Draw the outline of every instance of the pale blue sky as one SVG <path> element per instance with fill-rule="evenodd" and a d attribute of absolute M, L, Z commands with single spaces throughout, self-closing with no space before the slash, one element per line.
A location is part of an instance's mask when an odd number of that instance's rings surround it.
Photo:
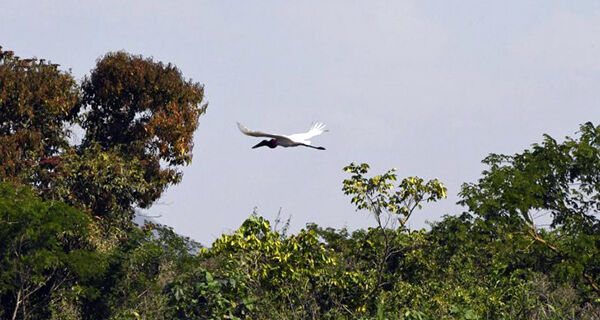
<path fill-rule="evenodd" d="M 580 123 L 600 120 L 600 1 L 323 1 L 105 1 L 0 1 L 0 45 L 21 55 L 43 57 L 70 69 L 78 79 L 89 72 L 98 57 L 109 51 L 122 50 L 176 64 L 188 76 L 205 85 L 209 107 L 196 133 L 193 164 L 186 168 L 182 184 L 171 187 L 149 213 L 162 215 L 158 220 L 206 244 L 224 232 L 234 231 L 256 206 L 261 214 L 273 219 L 280 207 L 284 216 L 291 215 L 293 232 L 311 221 L 324 226 L 357 228 L 374 225 L 371 217 L 355 211 L 341 191 L 342 167 L 353 161 L 371 163 L 374 174 L 395 166 L 400 176 L 417 175 L 427 178 L 439 177 L 449 188 L 450 199 L 426 207 L 412 218 L 412 227 L 424 227 L 425 221 L 460 212 L 456 195 L 462 182 L 475 180 L 482 169 L 479 161 L 490 152 L 514 153 L 540 140 L 543 132 L 559 138 L 574 133 Z M 323 152 L 310 149 L 249 149 L 257 140 L 240 135 L 234 123 L 238 120 L 252 129 L 289 133 L 305 131 L 315 119 L 325 122 L 331 131 L 313 141 L 328 148 Z"/>

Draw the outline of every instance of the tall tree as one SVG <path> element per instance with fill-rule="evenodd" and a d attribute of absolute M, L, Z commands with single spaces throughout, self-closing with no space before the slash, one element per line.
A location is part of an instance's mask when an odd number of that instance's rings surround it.
<path fill-rule="evenodd" d="M 576 138 L 567 137 L 561 144 L 546 134 L 541 144 L 534 144 L 531 149 L 514 155 L 491 154 L 482 162 L 489 166 L 477 183 L 464 184 L 460 195 L 464 198 L 461 203 L 478 215 L 490 219 L 510 219 L 532 224 L 536 213 L 550 213 L 552 217 L 552 226 L 583 229 L 589 232 L 598 231 L 600 207 L 600 127 L 588 122 L 580 127 L 580 136 Z"/>
<path fill-rule="evenodd" d="M 346 195 L 352 196 L 351 201 L 358 210 L 365 210 L 372 213 L 377 223 L 377 229 L 382 239 L 382 247 L 376 259 L 376 270 L 375 281 L 370 290 L 371 291 L 367 298 L 372 301 L 379 293 L 384 279 L 386 266 L 392 257 L 398 253 L 394 248 L 394 239 L 397 231 L 401 232 L 408 231 L 407 224 L 409 218 L 416 209 L 421 209 L 424 202 L 433 202 L 447 197 L 447 188 L 437 179 L 433 179 L 426 182 L 420 177 L 405 177 L 396 187 L 394 183 L 397 179 L 394 168 L 381 175 L 376 175 L 370 178 L 365 177 L 370 167 L 365 163 L 358 165 L 352 163 L 343 170 L 353 175 L 348 179 L 344 180 L 342 189 Z"/>
<path fill-rule="evenodd" d="M 204 96 L 203 86 L 190 80 L 185 80 L 180 72 L 175 66 L 158 62 L 122 52 L 108 54 L 98 61 L 90 76 L 82 82 L 83 102 L 86 107 L 82 124 L 86 132 L 83 147 L 88 148 L 96 143 L 106 150 L 120 147 L 120 153 L 127 159 L 135 158 L 142 162 L 144 169 L 144 179 L 152 185 L 139 199 L 142 206 L 147 206 L 159 196 L 168 184 L 180 182 L 181 174 L 176 167 L 190 162 L 192 157 L 193 134 L 198 125 L 198 117 L 205 112 L 207 105 L 202 103 Z"/>
<path fill-rule="evenodd" d="M 27 182 L 42 188 L 48 187 L 48 175 L 55 171 L 56 156 L 69 147 L 68 141 L 69 133 L 69 123 L 75 120 L 79 107 L 79 90 L 71 74 L 58 70 L 57 65 L 35 59 L 22 59 L 14 55 L 13 51 L 3 51 L 0 46 L 0 180 Z M 30 170 L 36 167 L 40 170 Z"/>
<path fill-rule="evenodd" d="M 464 184 L 460 194 L 463 198 L 460 203 L 467 206 L 469 210 L 489 223 L 512 225 L 514 231 L 524 231 L 531 236 L 532 241 L 545 245 L 561 262 L 560 267 L 568 269 L 566 276 L 585 279 L 590 288 L 600 294 L 600 194 L 600 127 L 588 122 L 580 127 L 579 137 L 573 138 L 569 137 L 563 142 L 559 142 L 545 134 L 542 144 L 534 144 L 531 149 L 515 155 L 492 154 L 482 161 L 489 166 L 477 183 Z M 535 217 L 544 214 L 551 214 L 551 226 L 558 231 L 559 239 L 551 241 L 539 233 L 539 228 L 535 223 Z"/>
<path fill-rule="evenodd" d="M 63 201 L 100 217 L 109 217 L 111 221 L 121 224 L 129 222 L 133 216 L 135 207 L 149 207 L 170 184 L 178 183 L 182 177 L 181 166 L 189 164 L 192 158 L 193 134 L 198 125 L 198 119 L 206 110 L 203 85 L 187 80 L 175 66 L 122 52 L 109 53 L 97 61 L 97 65 L 79 87 L 70 74 L 59 70 L 56 65 L 35 59 L 20 59 L 11 52 L 0 49 L 0 179 L 30 184 L 36 188 L 44 198 Z M 69 144 L 70 124 L 80 124 L 85 133 L 81 146 Z"/>

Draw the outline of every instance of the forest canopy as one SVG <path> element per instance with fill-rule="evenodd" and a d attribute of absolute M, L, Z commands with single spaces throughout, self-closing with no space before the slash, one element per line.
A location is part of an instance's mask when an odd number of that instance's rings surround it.
<path fill-rule="evenodd" d="M 425 204 L 447 197 L 442 181 L 412 176 L 399 179 L 394 170 L 372 175 L 369 165 L 351 163 L 343 169 L 348 175 L 339 187 L 358 211 L 373 216 L 372 228 L 351 231 L 309 224 L 297 234 L 288 234 L 286 226 L 252 214 L 236 231 L 220 236 L 209 248 L 179 235 L 168 227 L 150 223 L 138 227 L 133 221 L 136 208 L 151 206 L 169 186 L 181 182 L 183 167 L 192 161 L 193 135 L 206 108 L 203 85 L 185 78 L 176 66 L 123 52 L 111 52 L 99 58 L 90 74 L 78 83 L 71 74 L 42 59 L 24 59 L 0 48 L 0 303 L 0 319 L 600 319 L 600 126 L 584 122 L 574 136 L 559 141 L 547 135 L 528 149 L 513 155 L 491 154 L 482 161 L 487 166 L 477 181 L 463 184 L 459 197 L 464 210 L 431 223 L 431 229 L 411 230 L 406 222 Z M 70 138 L 74 126 L 85 134 L 79 143 Z M 551 225 L 539 226 L 535 217 L 545 213 Z"/>

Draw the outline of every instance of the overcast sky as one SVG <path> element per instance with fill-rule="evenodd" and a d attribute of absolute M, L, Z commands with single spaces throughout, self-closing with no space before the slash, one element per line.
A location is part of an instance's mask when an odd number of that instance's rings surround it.
<path fill-rule="evenodd" d="M 447 1 L 326 1 L 199 1 L 106 1 L 0 1 L 0 45 L 22 57 L 35 56 L 53 61 L 80 79 L 94 67 L 96 59 L 110 51 L 121 50 L 176 64 L 187 77 L 204 84 L 209 107 L 196 132 L 193 164 L 185 168 L 183 183 L 171 187 L 148 214 L 160 216 L 157 220 L 207 245 L 222 233 L 234 231 L 254 209 L 272 220 L 280 209 L 283 217 L 292 216 L 292 232 L 313 221 L 323 226 L 355 228 L 373 226 L 375 221 L 364 212 L 355 212 L 340 188 L 345 175 L 341 169 L 351 162 L 369 162 L 375 175 L 395 166 L 399 176 L 417 175 L 427 179 L 438 177 L 448 185 L 449 199 L 426 206 L 411 219 L 411 227 L 420 228 L 446 214 L 460 213 L 456 195 L 462 183 L 476 180 L 483 168 L 479 161 L 489 153 L 515 153 L 540 140 L 543 132 L 558 138 L 575 134 L 580 123 L 600 120 L 600 1 Z M 241 134 L 234 124 L 239 120 L 251 129 L 287 133 L 303 132 L 316 120 L 326 123 L 330 131 L 312 141 L 327 148 L 326 152 L 305 148 L 250 149 L 258 140 Z"/>

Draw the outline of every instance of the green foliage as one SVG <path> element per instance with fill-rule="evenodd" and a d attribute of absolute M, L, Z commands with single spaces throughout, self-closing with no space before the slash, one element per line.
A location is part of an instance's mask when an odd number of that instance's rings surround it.
<path fill-rule="evenodd" d="M 532 149 L 512 156 L 492 154 L 482 161 L 489 166 L 478 183 L 464 184 L 461 196 L 465 199 L 460 202 L 467 206 L 474 213 L 488 219 L 502 219 L 521 220 L 530 225 L 533 221 L 532 214 L 539 210 L 551 212 L 553 218 L 552 223 L 553 227 L 567 227 L 590 232 L 599 232 L 598 215 L 600 208 L 600 127 L 588 122 L 580 127 L 581 136 L 575 139 L 567 137 L 566 141 L 559 143 L 546 134 L 542 145 L 534 144 Z"/>
<path fill-rule="evenodd" d="M 10 316 L 17 319 L 35 319 L 46 313 L 45 307 L 52 303 L 74 278 L 92 278 L 103 271 L 105 266 L 99 255 L 90 248 L 85 239 L 88 233 L 89 218 L 82 213 L 61 203 L 40 201 L 29 188 L 0 183 L 0 259 L 2 267 L 0 271 L 0 299 L 3 303 L 4 314 L 0 313 L 3 318 Z"/>
<path fill-rule="evenodd" d="M 105 150 L 96 144 L 79 152 L 70 151 L 61 156 L 63 162 L 60 166 L 61 175 L 57 176 L 51 189 L 45 196 L 80 207 L 96 216 L 110 219 L 123 225 L 132 219 L 134 214 L 133 207 L 145 207 L 149 205 L 144 197 L 154 186 L 144 178 L 145 169 L 140 160 L 126 157 L 118 148 Z"/>
<path fill-rule="evenodd" d="M 239 319 L 235 314 L 243 314 L 254 309 L 251 301 L 247 299 L 241 299 L 241 303 L 238 307 L 236 299 L 230 292 L 236 292 L 238 289 L 237 283 L 235 279 L 215 279 L 211 272 L 207 271 L 203 268 L 199 268 L 190 272 L 179 278 L 170 285 L 168 291 L 170 299 L 169 303 L 173 309 L 173 319 Z"/>
<path fill-rule="evenodd" d="M 203 86 L 183 78 L 177 67 L 121 52 L 106 54 L 79 88 L 69 73 L 59 71 L 56 65 L 35 59 L 19 59 L 11 51 L 0 51 L 0 180 L 28 184 L 45 200 L 53 209 L 36 208 L 19 217 L 30 222 L 17 221 L 11 210 L 10 220 L 3 221 L 3 261 L 10 261 L 12 269 L 2 269 L 5 289 L 1 290 L 2 312 L 20 307 L 24 310 L 14 314 L 18 318 L 45 318 L 76 319 L 129 318 L 147 314 L 169 316 L 165 312 L 168 299 L 161 291 L 192 262 L 190 250 L 198 250 L 190 242 L 159 227 L 141 234 L 132 222 L 135 207 L 149 207 L 168 186 L 181 180 L 179 166 L 190 164 L 193 134 L 197 127 L 199 116 L 205 112 Z M 82 145 L 71 145 L 68 141 L 70 124 L 79 124 L 86 131 Z M 16 257 L 6 248 L 19 247 L 20 238 L 33 248 Z M 51 237 L 54 231 L 61 237 L 76 230 L 86 237 L 67 237 L 68 245 Z M 66 203 L 85 212 L 71 215 L 55 214 L 55 210 L 73 211 Z M 66 219 L 80 216 L 86 221 L 84 225 Z M 34 229 L 13 229 L 28 224 Z M 28 210 L 25 201 L 16 204 Z M 149 305 L 145 312 L 138 310 L 143 305 Z"/>
<path fill-rule="evenodd" d="M 309 229 L 290 237 L 285 237 L 272 230 L 269 222 L 263 218 L 252 216 L 232 235 L 225 235 L 215 241 L 211 249 L 203 251 L 202 255 L 211 264 L 220 265 L 219 269 L 215 270 L 215 274 L 222 278 L 235 280 L 238 286 L 237 290 L 230 296 L 237 299 L 229 303 L 237 306 L 236 316 L 249 316 L 259 318 L 278 315 L 284 318 L 292 314 L 296 317 L 306 317 L 320 313 L 318 297 L 321 291 L 335 288 L 339 284 L 328 274 L 337 263 L 332 256 L 333 252 L 320 243 L 316 232 Z M 273 301 L 285 301 L 285 304 L 274 304 Z M 248 305 L 248 301 L 253 303 Z"/>
<path fill-rule="evenodd" d="M 445 216 L 428 230 L 408 230 L 407 221 L 423 204 L 446 198 L 446 188 L 436 179 L 427 181 L 413 176 L 398 181 L 394 169 L 368 178 L 368 164 L 351 164 L 343 169 L 352 176 L 343 181 L 343 191 L 358 209 L 373 213 L 378 226 L 352 232 L 310 225 L 293 236 L 277 230 L 265 219 L 253 214 L 235 232 L 221 236 L 207 249 L 167 228 L 150 222 L 139 228 L 131 222 L 136 207 L 149 207 L 169 185 L 181 179 L 180 167 L 191 161 L 192 135 L 205 108 L 202 85 L 184 79 L 177 67 L 121 52 L 110 53 L 100 59 L 89 77 L 78 87 L 70 75 L 41 60 L 20 59 L 10 52 L 0 51 L 0 182 L 0 192 L 0 319 L 13 319 L 379 319 L 600 319 L 600 191 L 600 127 L 584 123 L 577 137 L 558 142 L 548 136 L 529 150 L 510 156 L 492 154 L 483 161 L 489 166 L 476 183 L 465 184 L 460 194 L 467 211 L 457 216 Z M 68 144 L 68 125 L 78 122 L 86 132 L 81 146 Z M 551 228 L 538 228 L 534 217 L 544 212 L 553 216 Z"/>
<path fill-rule="evenodd" d="M 354 175 L 350 178 L 343 181 L 343 190 L 346 195 L 352 195 L 351 202 L 356 205 L 357 210 L 365 209 L 371 212 L 374 216 L 378 225 L 376 238 L 372 237 L 366 241 L 373 247 L 379 248 L 372 257 L 373 264 L 370 269 L 373 270 L 366 279 L 368 293 L 362 297 L 363 303 L 363 310 L 370 305 L 370 310 L 374 307 L 373 302 L 388 285 L 393 279 L 388 280 L 390 263 L 393 259 L 397 259 L 402 250 L 398 248 L 398 243 L 403 236 L 401 232 L 406 230 L 408 220 L 415 209 L 421 209 L 423 202 L 432 202 L 446 197 L 446 188 L 436 178 L 425 183 L 423 179 L 416 177 L 404 178 L 396 188 L 392 182 L 397 180 L 394 168 L 381 175 L 377 175 L 368 179 L 364 175 L 368 173 L 369 165 L 364 163 L 358 166 L 352 163 L 343 170 Z M 395 230 L 396 222 L 399 223 L 399 229 Z M 390 224 L 390 218 L 394 220 Z M 393 230 L 387 230 L 390 226 Z M 381 216 L 385 214 L 387 218 Z"/>
<path fill-rule="evenodd" d="M 365 209 L 374 214 L 377 221 L 381 226 L 381 215 L 387 212 L 396 215 L 401 228 L 404 228 L 410 216 L 416 208 L 421 209 L 423 202 L 432 202 L 446 197 L 446 188 L 436 178 L 425 183 L 423 179 L 416 177 L 408 177 L 403 179 L 396 188 L 393 183 L 397 178 L 394 168 L 381 175 L 377 175 L 371 178 L 366 178 L 364 175 L 369 171 L 369 165 L 364 163 L 359 165 L 352 163 L 343 169 L 345 171 L 352 174 L 352 177 L 343 181 L 343 192 L 347 195 L 352 195 L 351 202 L 356 205 L 358 210 Z"/>
<path fill-rule="evenodd" d="M 482 161 L 489 166 L 478 183 L 464 184 L 461 195 L 464 199 L 460 202 L 468 207 L 470 211 L 484 219 L 489 223 L 499 223 L 513 226 L 507 232 L 521 232 L 529 234 L 533 242 L 544 245 L 561 263 L 552 266 L 560 277 L 571 281 L 584 280 L 590 289 L 600 293 L 600 225 L 599 213 L 600 209 L 600 127 L 587 123 L 580 127 L 580 137 L 574 139 L 567 137 L 565 142 L 560 143 L 546 135 L 541 145 L 534 144 L 531 150 L 512 156 L 492 154 Z M 550 212 L 555 233 L 546 236 L 539 234 L 533 215 L 541 212 Z"/>

